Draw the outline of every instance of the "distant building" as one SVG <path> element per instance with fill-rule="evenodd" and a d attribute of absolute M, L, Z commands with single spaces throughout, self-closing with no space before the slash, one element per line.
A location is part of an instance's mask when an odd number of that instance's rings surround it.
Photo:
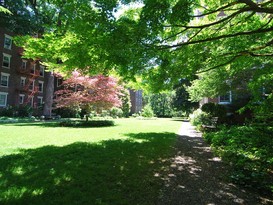
<path fill-rule="evenodd" d="M 41 114 L 43 105 L 45 92 L 45 88 L 47 83 L 48 74 L 45 70 L 45 67 L 37 60 L 26 59 L 22 58 L 22 53 L 23 49 L 18 47 L 14 45 L 13 40 L 13 34 L 9 32 L 2 28 L 0 28 L 0 109 L 9 106 L 13 106 L 28 105 L 33 107 L 35 113 Z"/>
<path fill-rule="evenodd" d="M 136 90 L 138 91 L 133 90 L 129 90 L 130 92 L 131 107 L 130 114 L 139 113 L 142 109 L 142 90 Z"/>

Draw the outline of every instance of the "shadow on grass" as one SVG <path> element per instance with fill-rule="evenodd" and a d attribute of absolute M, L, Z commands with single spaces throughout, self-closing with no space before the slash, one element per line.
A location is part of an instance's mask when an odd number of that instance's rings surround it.
<path fill-rule="evenodd" d="M 164 169 L 169 166 L 166 159 L 171 157 L 172 151 L 172 147 L 177 136 L 173 133 L 141 133 L 137 134 L 127 134 L 128 139 L 124 140 L 108 140 L 97 144 L 83 143 L 75 143 L 64 147 L 48 146 L 35 149 L 31 149 L 23 150 L 18 154 L 11 155 L 0 158 L 0 205 L 30 204 L 37 205 L 63 204 L 67 205 L 74 204 L 109 204 L 113 205 L 130 204 L 139 204 L 146 205 L 156 204 L 160 188 L 163 186 L 163 180 L 155 174 L 157 173 L 164 172 Z"/>

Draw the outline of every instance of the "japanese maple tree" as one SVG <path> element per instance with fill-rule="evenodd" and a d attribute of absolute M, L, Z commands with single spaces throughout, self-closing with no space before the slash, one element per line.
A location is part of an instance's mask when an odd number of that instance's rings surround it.
<path fill-rule="evenodd" d="M 122 105 L 122 100 L 118 97 L 122 95 L 120 92 L 122 88 L 114 77 L 99 75 L 91 77 L 82 75 L 79 71 L 74 71 L 71 77 L 64 81 L 62 85 L 64 88 L 55 92 L 56 97 L 55 102 L 57 108 L 64 108 L 62 107 L 71 108 L 80 107 L 81 109 L 86 111 L 86 113 L 90 113 L 90 111 L 95 111 L 99 113 L 103 110 L 108 110 L 114 107 L 118 107 Z M 85 119 L 88 120 L 88 117 Z"/>

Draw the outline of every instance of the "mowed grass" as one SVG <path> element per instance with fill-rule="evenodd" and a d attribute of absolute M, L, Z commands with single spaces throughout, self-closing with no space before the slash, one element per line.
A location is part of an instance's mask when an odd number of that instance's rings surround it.
<path fill-rule="evenodd" d="M 125 119 L 116 120 L 116 126 L 101 128 L 70 128 L 58 127 L 53 123 L 30 123 L 4 124 L 0 125 L 0 204 L 10 205 L 23 204 L 59 204 L 118 204 L 156 204 L 163 184 L 163 177 L 169 165 L 168 159 L 172 156 L 176 133 L 182 123 L 168 119 L 147 120 Z"/>

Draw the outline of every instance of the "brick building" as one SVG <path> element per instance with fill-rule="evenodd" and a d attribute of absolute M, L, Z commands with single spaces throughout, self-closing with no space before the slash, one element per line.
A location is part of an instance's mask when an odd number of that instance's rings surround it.
<path fill-rule="evenodd" d="M 45 67 L 37 60 L 26 59 L 22 58 L 22 48 L 16 46 L 13 42 L 13 34 L 0 27 L 0 110 L 9 106 L 17 106 L 28 105 L 32 107 L 34 115 L 42 115 L 51 116 L 51 110 L 50 106 L 44 106 L 44 103 L 48 104 L 46 99 L 53 97 L 53 91 L 49 93 L 47 87 L 50 77 L 50 73 L 45 71 Z M 142 108 L 142 91 L 136 91 L 130 90 L 131 108 L 131 113 L 138 113 Z M 63 80 L 62 78 L 54 77 L 54 91 L 61 85 Z M 43 107 L 48 107 L 48 109 L 43 111 Z"/>
<path fill-rule="evenodd" d="M 142 109 L 142 90 L 129 90 L 130 94 L 131 105 L 130 114 L 139 113 Z"/>
<path fill-rule="evenodd" d="M 45 67 L 41 65 L 39 61 L 35 60 L 37 61 L 22 58 L 22 48 L 17 47 L 13 42 L 13 34 L 9 32 L 4 29 L 0 28 L 0 109 L 9 106 L 13 106 L 28 105 L 33 107 L 34 113 L 40 114 L 42 111 L 42 106 L 44 101 L 45 89 L 47 83 L 47 79 L 49 74 L 45 71 Z"/>

